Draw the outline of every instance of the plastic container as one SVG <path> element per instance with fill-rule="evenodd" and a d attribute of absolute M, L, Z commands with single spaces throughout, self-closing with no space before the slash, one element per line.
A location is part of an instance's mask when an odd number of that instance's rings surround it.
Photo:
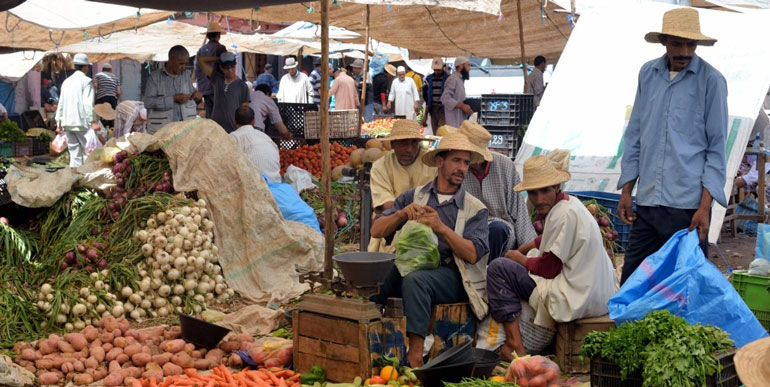
<path fill-rule="evenodd" d="M 382 283 L 393 265 L 397 255 L 392 254 L 375 252 L 353 252 L 334 255 L 333 259 L 339 267 L 345 280 L 353 286 L 368 287 L 372 287 Z"/>
<path fill-rule="evenodd" d="M 31 156 L 33 155 L 32 151 L 33 147 L 32 143 L 32 139 L 28 139 L 19 142 L 15 142 L 15 157 L 22 157 Z"/>
<path fill-rule="evenodd" d="M 182 338 L 186 341 L 191 343 L 198 347 L 202 347 L 207 349 L 211 349 L 217 346 L 222 339 L 230 332 L 230 329 L 195 318 L 194 317 L 179 313 Z"/>
<path fill-rule="evenodd" d="M 44 155 L 48 154 L 50 149 L 50 141 L 44 140 L 40 140 L 35 137 L 32 141 L 32 156 Z"/>
<path fill-rule="evenodd" d="M 620 367 L 612 361 L 601 358 L 591 358 L 591 366 L 590 385 L 593 387 L 641 387 L 643 383 L 643 379 L 640 372 L 628 376 L 625 380 L 621 380 Z M 731 350 L 718 355 L 717 358 L 722 368 L 720 372 L 706 377 L 706 387 L 737 387 L 742 385 L 737 373 L 733 360 L 735 350 Z"/>
<path fill-rule="evenodd" d="M 766 330 L 770 331 L 770 277 L 766 277 L 750 275 L 746 270 L 737 270 L 732 273 L 730 279 L 731 283 L 738 293 Z"/>
<path fill-rule="evenodd" d="M 506 126 L 498 126 L 486 125 L 485 127 L 489 132 L 492 137 L 487 145 L 490 150 L 503 154 L 513 159 L 518 151 L 523 138 L 524 132 L 519 125 L 510 127 Z"/>
<path fill-rule="evenodd" d="M 494 370 L 500 362 L 501 358 L 499 354 L 495 352 L 478 348 L 472 348 L 472 358 L 475 363 L 475 367 L 472 376 L 478 378 L 487 378 L 491 377 Z"/>
<path fill-rule="evenodd" d="M 486 94 L 482 95 L 478 120 L 481 125 L 506 126 L 517 126 L 528 125 L 534 113 L 534 96 L 531 94 Z"/>
<path fill-rule="evenodd" d="M 437 367 L 427 368 L 424 367 L 412 370 L 414 373 L 421 382 L 424 387 L 443 387 L 444 383 L 453 383 L 460 382 L 463 378 L 472 376 L 475 363 L 471 360 L 463 363 L 447 365 Z"/>
<path fill-rule="evenodd" d="M 471 341 L 469 340 L 459 344 L 443 350 L 435 357 L 421 367 L 423 369 L 442 367 L 455 364 L 459 364 L 471 361 L 473 360 Z"/>
<path fill-rule="evenodd" d="M 294 138 L 303 138 L 304 134 L 305 116 L 305 112 L 310 111 L 318 111 L 318 107 L 314 104 L 290 103 L 277 103 L 278 109 L 284 124 L 287 128 Z M 276 129 L 268 128 L 274 131 Z M 266 133 L 270 133 L 267 129 Z"/>
<path fill-rule="evenodd" d="M 582 201 L 585 201 L 595 199 L 597 203 L 605 207 L 613 215 L 609 218 L 613 224 L 615 230 L 618 234 L 617 242 L 621 248 L 621 253 L 625 251 L 628 247 L 628 243 L 630 234 L 631 226 L 622 222 L 618 216 L 617 210 L 620 198 L 620 194 L 611 193 L 596 191 L 576 191 L 574 192 L 568 192 L 569 195 L 575 196 Z M 635 201 L 635 197 L 631 197 L 634 204 L 634 211 L 636 208 Z"/>
<path fill-rule="evenodd" d="M 0 141 L 0 156 L 5 156 L 6 158 L 10 158 L 15 157 L 15 144 L 12 142 L 4 141 Z"/>

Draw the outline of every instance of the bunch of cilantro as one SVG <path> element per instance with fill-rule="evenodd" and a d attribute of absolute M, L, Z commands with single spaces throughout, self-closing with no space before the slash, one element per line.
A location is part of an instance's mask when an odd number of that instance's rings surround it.
<path fill-rule="evenodd" d="M 651 312 L 642 320 L 622 324 L 617 329 L 606 332 L 592 332 L 585 337 L 581 349 L 581 357 L 599 357 L 613 361 L 620 366 L 622 380 L 641 371 L 644 380 L 643 387 L 666 387 L 670 386 L 685 387 L 705 386 L 706 376 L 712 375 L 721 369 L 715 353 L 732 348 L 733 342 L 725 331 L 713 326 L 691 325 L 684 319 L 673 315 L 667 310 Z"/>

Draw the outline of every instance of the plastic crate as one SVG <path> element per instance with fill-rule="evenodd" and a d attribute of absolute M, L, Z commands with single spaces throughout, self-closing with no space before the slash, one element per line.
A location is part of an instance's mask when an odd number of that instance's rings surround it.
<path fill-rule="evenodd" d="M 328 116 L 329 130 L 329 138 L 346 138 L 357 137 L 358 117 L 358 110 L 351 109 L 349 110 L 342 110 L 330 111 Z M 320 112 L 309 111 L 305 113 L 305 127 L 304 131 L 305 139 L 320 139 Z"/>
<path fill-rule="evenodd" d="M 620 366 L 609 360 L 600 358 L 591 358 L 590 363 L 590 385 L 593 387 L 641 387 L 643 383 L 643 379 L 640 372 L 628 376 L 625 380 L 621 380 Z M 706 376 L 706 387 L 737 387 L 742 385 L 737 373 L 733 360 L 735 352 L 735 349 L 717 354 L 717 359 L 722 368 L 717 374 Z"/>
<path fill-rule="evenodd" d="M 510 127 L 486 126 L 485 127 L 492 136 L 488 144 L 488 148 L 492 151 L 500 153 L 512 158 L 514 158 L 522 141 L 523 135 L 519 127 Z"/>
<path fill-rule="evenodd" d="M 15 157 L 21 157 L 32 156 L 32 150 L 33 146 L 32 143 L 32 139 L 28 139 L 19 142 L 15 142 Z"/>
<path fill-rule="evenodd" d="M 610 220 L 613 224 L 615 230 L 618 234 L 617 242 L 621 248 L 620 253 L 624 252 L 628 247 L 631 226 L 622 222 L 618 216 L 617 211 L 620 195 L 611 193 L 596 191 L 578 191 L 574 192 L 568 192 L 568 194 L 575 196 L 582 201 L 585 201 L 595 199 L 597 203 L 605 207 L 611 214 Z M 635 209 L 635 197 L 632 197 Z"/>
<path fill-rule="evenodd" d="M 514 127 L 528 125 L 534 112 L 534 96 L 531 94 L 494 94 L 490 95 L 482 95 L 478 120 L 481 125 L 505 126 Z"/>
<path fill-rule="evenodd" d="M 288 103 L 277 103 L 278 109 L 284 124 L 290 133 L 295 137 L 304 137 L 305 113 L 309 111 L 318 111 L 318 107 L 314 104 Z M 275 130 L 272 126 L 270 129 Z M 269 133 L 267 129 L 265 132 Z"/>
<path fill-rule="evenodd" d="M 770 331 L 770 277 L 764 277 L 751 275 L 745 270 L 736 270 L 731 274 L 730 281 L 738 293 L 766 330 Z"/>
<path fill-rule="evenodd" d="M 40 140 L 36 138 L 32 138 L 32 155 L 36 156 L 39 155 L 44 155 L 49 153 L 50 149 L 50 141 L 46 140 Z"/>
<path fill-rule="evenodd" d="M 15 157 L 15 144 L 12 142 L 4 141 L 0 141 L 0 156 L 5 156 L 6 158 L 10 158 Z"/>

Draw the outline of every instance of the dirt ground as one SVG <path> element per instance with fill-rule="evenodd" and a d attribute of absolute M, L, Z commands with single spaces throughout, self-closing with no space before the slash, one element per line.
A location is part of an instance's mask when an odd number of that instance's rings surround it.
<path fill-rule="evenodd" d="M 727 271 L 728 266 L 734 270 L 748 269 L 749 265 L 754 258 L 754 251 L 756 243 L 756 236 L 751 236 L 741 233 L 736 234 L 735 238 L 728 234 L 723 233 L 720 243 L 716 245 L 711 245 L 709 251 L 709 258 L 723 273 Z"/>

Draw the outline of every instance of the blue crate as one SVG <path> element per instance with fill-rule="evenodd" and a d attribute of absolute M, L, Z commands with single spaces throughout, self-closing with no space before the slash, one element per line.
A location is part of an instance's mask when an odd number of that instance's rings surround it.
<path fill-rule="evenodd" d="M 614 228 L 618 233 L 618 238 L 617 242 L 621 247 L 620 252 L 625 252 L 628 246 L 631 226 L 626 224 L 621 221 L 617 214 L 618 204 L 621 196 L 618 194 L 596 191 L 576 191 L 567 193 L 583 201 L 595 199 L 597 203 L 608 209 L 612 215 L 611 218 Z M 634 203 L 634 212 L 636 208 L 635 203 L 635 197 L 631 197 Z"/>

